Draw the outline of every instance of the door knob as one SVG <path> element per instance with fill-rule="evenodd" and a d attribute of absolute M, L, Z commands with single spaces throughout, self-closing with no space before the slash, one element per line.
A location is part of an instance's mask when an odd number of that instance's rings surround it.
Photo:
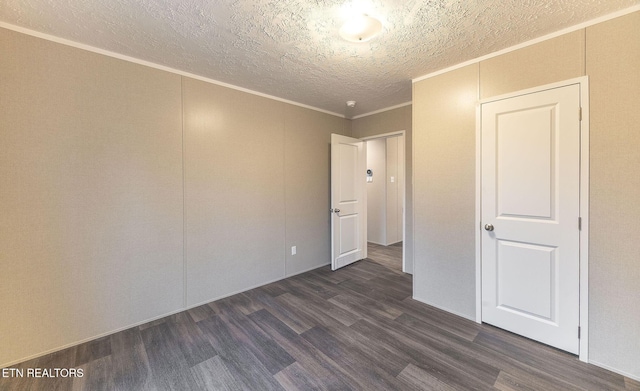
<path fill-rule="evenodd" d="M 338 208 L 334 209 L 330 209 L 330 212 L 333 213 L 339 213 L 340 211 L 340 209 L 336 209 Z"/>
<path fill-rule="evenodd" d="M 485 230 L 489 231 L 493 231 L 494 230 L 494 226 L 491 224 L 485 224 L 485 227 L 484 225 Z"/>

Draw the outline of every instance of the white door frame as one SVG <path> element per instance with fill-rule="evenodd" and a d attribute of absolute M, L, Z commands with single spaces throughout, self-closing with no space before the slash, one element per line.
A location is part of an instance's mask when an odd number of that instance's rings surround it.
<path fill-rule="evenodd" d="M 403 140 L 402 147 L 404 160 L 402 167 L 402 173 L 404 180 L 404 188 L 402 201 L 403 209 L 402 218 L 403 232 L 402 239 L 403 243 L 402 250 L 402 271 L 407 274 L 406 267 L 406 258 L 405 254 L 406 250 L 406 204 L 407 188 L 406 165 L 406 131 L 404 130 L 399 131 L 381 134 L 360 138 L 361 140 L 366 141 L 377 139 L 383 139 L 400 136 L 403 136 Z"/>
<path fill-rule="evenodd" d="M 476 322 L 481 324 L 482 296 L 481 247 L 481 197 L 482 165 L 481 113 L 481 105 L 490 102 L 575 84 L 580 85 L 580 102 L 582 110 L 582 116 L 580 126 L 580 204 L 579 208 L 581 220 L 581 225 L 579 245 L 580 261 L 579 259 L 580 273 L 579 279 L 580 289 L 579 295 L 580 327 L 579 356 L 580 361 L 588 362 L 588 300 L 589 296 L 588 261 L 589 215 L 589 84 L 588 76 L 571 79 L 489 98 L 479 101 L 476 107 L 476 203 L 475 207 L 476 213 L 475 219 L 476 227 L 475 243 L 476 273 Z"/>

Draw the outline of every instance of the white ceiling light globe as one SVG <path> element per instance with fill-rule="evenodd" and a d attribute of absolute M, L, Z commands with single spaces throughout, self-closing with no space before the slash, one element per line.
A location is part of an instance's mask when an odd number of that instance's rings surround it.
<path fill-rule="evenodd" d="M 350 42 L 365 42 L 371 39 L 380 33 L 382 29 L 382 23 L 377 19 L 365 14 L 361 14 L 353 17 L 349 20 L 340 28 L 339 33 L 342 38 Z"/>

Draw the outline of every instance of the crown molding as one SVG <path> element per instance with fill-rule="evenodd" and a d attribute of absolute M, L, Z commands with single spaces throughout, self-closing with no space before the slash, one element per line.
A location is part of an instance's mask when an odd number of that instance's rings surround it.
<path fill-rule="evenodd" d="M 398 105 L 392 106 L 374 111 L 358 115 L 351 118 L 353 120 L 361 118 L 380 113 L 407 106 L 411 105 L 413 101 L 409 101 Z"/>

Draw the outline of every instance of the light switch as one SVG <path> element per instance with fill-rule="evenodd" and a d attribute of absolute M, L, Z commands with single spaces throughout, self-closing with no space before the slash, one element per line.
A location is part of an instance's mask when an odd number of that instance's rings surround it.
<path fill-rule="evenodd" d="M 297 251 L 297 247 L 296 246 L 292 246 L 291 249 L 291 255 L 296 255 Z"/>
<path fill-rule="evenodd" d="M 393 176 L 390 177 L 390 182 L 393 183 L 395 182 L 395 177 Z"/>

